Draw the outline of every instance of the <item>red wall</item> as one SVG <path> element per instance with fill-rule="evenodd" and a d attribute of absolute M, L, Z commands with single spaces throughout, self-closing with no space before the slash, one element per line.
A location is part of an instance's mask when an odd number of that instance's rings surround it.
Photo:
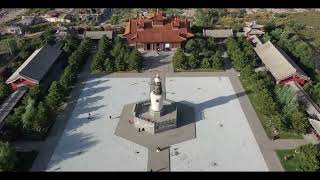
<path fill-rule="evenodd" d="M 11 82 L 11 86 L 13 90 L 17 90 L 17 87 L 23 85 L 27 85 L 31 86 L 37 84 L 27 80 L 18 80 L 16 81 L 12 83 Z"/>
<path fill-rule="evenodd" d="M 293 81 L 299 83 L 300 85 L 304 85 L 305 82 L 306 81 L 298 76 L 293 76 L 291 77 L 286 79 L 279 82 L 279 84 L 285 84 L 291 81 Z"/>

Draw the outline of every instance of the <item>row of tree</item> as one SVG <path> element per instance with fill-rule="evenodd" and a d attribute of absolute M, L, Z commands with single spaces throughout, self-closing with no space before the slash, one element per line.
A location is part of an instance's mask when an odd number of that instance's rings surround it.
<path fill-rule="evenodd" d="M 227 16 L 235 18 L 243 17 L 244 16 L 246 12 L 245 9 L 241 9 L 230 11 L 229 11 L 226 9 L 218 8 L 220 9 L 214 8 L 198 8 L 200 9 L 196 9 L 193 18 L 194 21 L 196 26 L 205 27 L 213 27 L 218 20 L 222 17 Z"/>
<path fill-rule="evenodd" d="M 65 69 L 59 81 L 53 81 L 47 93 L 43 92 L 42 88 L 38 86 L 31 87 L 28 93 L 24 98 L 21 105 L 15 109 L 14 113 L 9 116 L 7 121 L 10 127 L 12 127 L 18 133 L 23 133 L 23 135 L 30 135 L 38 138 L 44 136 L 50 127 L 53 122 L 51 117 L 56 114 L 56 113 L 63 101 L 70 91 L 72 87 L 76 81 L 77 74 L 85 62 L 90 53 L 91 43 L 89 39 L 84 39 L 78 47 L 75 45 L 69 50 L 74 52 L 69 56 L 68 61 L 68 65 Z"/>
<path fill-rule="evenodd" d="M 194 69 L 198 68 L 207 69 L 216 69 L 218 70 L 223 69 L 223 60 L 219 51 L 215 43 L 213 38 L 203 39 L 205 38 L 193 38 L 195 39 L 190 39 L 185 45 L 183 49 L 181 48 L 177 49 L 173 57 L 173 65 L 175 69 L 180 70 Z"/>
<path fill-rule="evenodd" d="M 109 40 L 106 36 L 103 36 L 101 40 L 99 42 L 99 46 L 98 51 L 94 58 L 93 62 L 91 66 L 91 69 L 95 71 L 105 71 L 109 73 L 115 72 L 118 71 L 132 71 L 134 70 L 139 72 L 142 68 L 143 64 L 143 59 L 141 54 L 137 49 L 129 47 L 120 37 L 116 37 L 113 41 Z"/>
<path fill-rule="evenodd" d="M 297 63 L 313 80 L 313 82 L 309 82 L 303 87 L 313 100 L 320 106 L 320 78 L 319 74 L 316 69 L 315 64 L 314 57 L 313 59 L 314 52 L 311 47 L 298 36 L 295 30 L 296 29 L 304 28 L 300 24 L 294 23 L 290 23 L 289 22 L 290 26 L 283 28 L 273 26 L 274 28 L 264 35 L 263 40 L 266 41 L 270 40 L 286 50 L 293 59 L 297 61 Z"/>
<path fill-rule="evenodd" d="M 3 172 L 14 171 L 16 167 L 17 159 L 17 155 L 15 149 L 10 146 L 9 143 L 4 143 L 0 141 L 0 172 Z"/>
<path fill-rule="evenodd" d="M 253 94 L 251 97 L 257 111 L 259 111 L 266 121 L 267 130 L 272 134 L 275 133 L 275 135 L 282 132 L 305 133 L 309 125 L 307 120 L 307 116 L 300 106 L 297 98 L 291 90 L 287 87 L 275 85 L 271 77 L 266 73 L 256 73 L 253 68 L 258 64 L 257 59 L 252 53 L 255 53 L 248 49 L 252 49 L 251 44 L 246 43 L 241 39 L 238 40 L 232 39 L 227 40 L 227 49 L 229 56 L 237 70 L 240 71 L 240 78 L 243 85 L 249 93 Z"/>
<path fill-rule="evenodd" d="M 303 88 L 304 88 L 309 95 L 313 100 L 313 101 L 319 105 L 320 105 L 320 83 L 319 81 L 315 81 L 313 82 L 309 82 L 305 84 Z"/>
<path fill-rule="evenodd" d="M 8 86 L 5 82 L 1 81 L 0 82 L 0 105 L 10 94 L 11 92 L 12 94 L 12 90 L 9 85 Z"/>
<path fill-rule="evenodd" d="M 306 144 L 308 145 L 304 145 L 297 148 L 298 151 L 297 158 L 299 162 L 299 167 L 302 171 L 307 172 L 312 172 L 319 171 L 320 167 L 320 156 L 319 149 L 316 145 L 310 144 Z"/>
<path fill-rule="evenodd" d="M 251 43 L 242 38 L 240 38 L 237 40 L 233 38 L 229 38 L 227 41 L 226 45 L 227 49 L 227 52 L 229 56 L 232 61 L 233 65 L 235 68 L 235 69 L 239 71 L 248 65 L 252 66 L 250 67 L 255 67 L 257 64 L 257 56 L 253 49 L 253 47 Z"/>
<path fill-rule="evenodd" d="M 309 128 L 308 117 L 307 115 L 299 103 L 297 95 L 295 93 L 289 86 L 277 85 L 274 91 L 275 93 L 275 98 L 277 102 L 280 107 L 280 111 L 285 121 L 284 120 L 285 126 L 284 127 L 286 131 L 292 131 L 296 133 L 300 133 L 302 134 L 306 133 L 308 126 Z"/>
<path fill-rule="evenodd" d="M 264 34 L 263 40 L 266 41 L 270 40 L 274 43 L 275 43 L 289 53 L 290 56 L 291 54 L 304 71 L 311 75 L 314 73 L 315 65 L 315 63 L 313 57 L 314 53 L 311 47 L 299 37 L 293 29 L 289 27 L 284 28 L 280 28 L 278 27 L 268 33 Z"/>

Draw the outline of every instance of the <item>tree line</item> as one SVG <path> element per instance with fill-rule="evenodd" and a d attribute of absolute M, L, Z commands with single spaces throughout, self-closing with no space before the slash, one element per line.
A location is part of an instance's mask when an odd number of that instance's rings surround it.
<path fill-rule="evenodd" d="M 252 94 L 251 99 L 253 105 L 255 105 L 255 109 L 262 115 L 265 120 L 266 131 L 270 134 L 274 134 L 290 132 L 296 134 L 305 133 L 309 125 L 306 114 L 300 105 L 294 92 L 288 87 L 280 85 L 276 85 L 270 75 L 264 72 L 255 72 L 254 69 L 258 64 L 256 56 L 250 49 L 253 49 L 251 44 L 245 42 L 241 39 L 237 40 L 229 38 L 227 42 L 227 51 L 234 66 L 240 73 L 240 80 L 247 91 Z"/>
<path fill-rule="evenodd" d="M 9 85 L 4 82 L 5 81 L 0 80 L 0 106 L 1 104 L 12 92 L 12 90 Z"/>
<path fill-rule="evenodd" d="M 219 70 L 223 69 L 223 60 L 221 56 L 221 54 L 216 45 L 213 38 L 207 38 L 209 39 L 201 38 L 193 38 L 195 39 L 190 39 L 184 46 L 183 48 L 178 48 L 174 55 L 172 60 L 175 70 L 187 70 L 200 68 L 205 69 L 212 69 Z"/>
<path fill-rule="evenodd" d="M 142 65 L 143 59 L 141 54 L 138 50 L 134 48 L 129 47 L 126 42 L 122 41 L 124 40 L 119 37 L 116 37 L 113 41 L 108 39 L 105 34 L 99 42 L 98 52 L 96 54 L 94 58 L 91 66 L 91 70 L 94 71 L 104 71 L 110 73 L 118 71 L 132 71 L 134 70 L 138 72 L 142 69 L 143 63 Z"/>
<path fill-rule="evenodd" d="M 283 28 L 278 27 L 268 32 L 262 37 L 265 42 L 269 40 L 276 44 L 285 50 L 288 54 L 293 56 L 294 58 L 292 59 L 296 60 L 298 65 L 307 73 L 312 76 L 314 72 L 315 68 L 315 63 L 313 57 L 314 53 L 311 47 L 298 36 L 293 29 L 289 27 Z"/>
<path fill-rule="evenodd" d="M 91 44 L 90 39 L 84 39 L 79 46 L 76 40 L 67 39 L 63 49 L 64 49 L 65 53 L 70 55 L 68 58 L 68 64 L 63 73 L 59 81 L 53 81 L 49 87 L 48 91 L 44 91 L 40 86 L 34 86 L 30 88 L 28 93 L 23 99 L 21 105 L 14 109 L 14 113 L 10 115 L 7 119 L 8 124 L 10 129 L 14 131 L 13 137 L 21 135 L 37 139 L 45 136 L 52 124 L 56 113 L 63 102 L 69 93 L 72 87 L 76 82 L 77 74 L 81 69 L 84 64 L 90 53 Z"/>
<path fill-rule="evenodd" d="M 277 27 L 275 25 L 271 25 L 272 28 L 264 35 L 263 39 L 265 42 L 270 40 L 271 41 L 284 49 L 297 63 L 312 79 L 314 81 L 305 84 L 304 88 L 310 97 L 320 106 L 320 76 L 318 71 L 315 66 L 314 53 L 313 49 L 297 35 L 295 29 L 301 28 L 301 25 L 295 23 L 291 24 L 291 25 L 285 28 Z"/>

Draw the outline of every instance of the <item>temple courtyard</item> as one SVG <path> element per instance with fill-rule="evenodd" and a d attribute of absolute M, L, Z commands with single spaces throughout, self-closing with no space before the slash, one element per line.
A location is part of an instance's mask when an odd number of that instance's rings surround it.
<path fill-rule="evenodd" d="M 47 171 L 158 171 L 162 170 L 175 171 L 268 171 L 267 166 L 237 97 L 244 96 L 244 92 L 236 94 L 228 77 L 223 76 L 201 77 L 165 77 L 165 86 L 166 98 L 194 108 L 195 116 L 195 121 L 164 133 L 157 134 L 156 141 L 152 142 L 149 135 L 144 136 L 143 132 L 139 133 L 133 130 L 126 121 L 120 122 L 120 116 L 131 110 L 125 108 L 131 103 L 144 100 L 149 98 L 151 77 L 136 77 L 128 75 L 119 77 L 109 76 L 89 79 L 82 90 L 72 114 L 47 166 Z M 127 136 L 118 136 L 119 127 L 122 123 L 128 129 L 120 133 Z M 155 148 L 160 144 L 163 148 L 162 152 L 155 152 Z M 134 139 L 138 137 L 129 133 L 138 133 L 142 139 Z M 164 147 L 167 140 L 171 142 Z"/>

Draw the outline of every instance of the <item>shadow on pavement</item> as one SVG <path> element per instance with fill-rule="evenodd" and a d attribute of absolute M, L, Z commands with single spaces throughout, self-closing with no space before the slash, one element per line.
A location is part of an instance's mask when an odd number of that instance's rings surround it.
<path fill-rule="evenodd" d="M 178 107 L 178 113 L 180 117 L 180 114 L 184 114 L 190 112 L 190 107 L 194 108 L 196 114 L 195 119 L 195 123 L 196 122 L 202 120 L 206 119 L 205 118 L 203 114 L 204 110 L 212 107 L 222 105 L 227 103 L 233 100 L 243 96 L 247 94 L 246 92 L 242 92 L 227 96 L 222 96 L 197 104 L 192 103 L 188 101 L 180 101 L 177 103 Z M 183 118 L 183 121 L 178 121 L 178 126 L 183 126 L 194 122 L 194 121 L 188 119 L 190 119 L 187 115 L 187 118 Z M 188 106 L 183 106 L 183 105 L 187 105 Z"/>

